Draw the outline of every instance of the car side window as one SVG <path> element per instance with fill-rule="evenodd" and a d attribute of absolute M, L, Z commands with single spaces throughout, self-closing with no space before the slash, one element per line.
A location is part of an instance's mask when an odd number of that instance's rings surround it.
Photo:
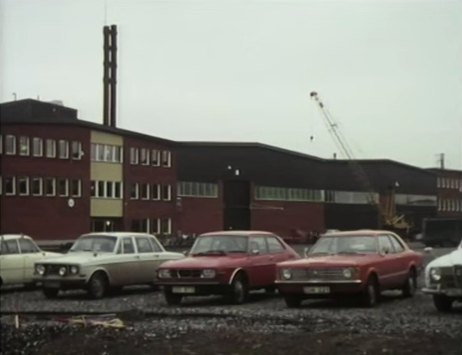
<path fill-rule="evenodd" d="M 384 252 L 388 254 L 393 253 L 395 252 L 392 244 L 389 237 L 385 235 L 381 235 L 383 236 L 379 236 L 379 241 L 380 249 L 379 249 L 381 253 Z"/>
<path fill-rule="evenodd" d="M 404 251 L 405 249 L 401 242 L 393 236 L 390 236 L 390 239 L 395 251 L 395 252 L 400 253 Z"/>
<path fill-rule="evenodd" d="M 126 237 L 122 239 L 123 254 L 132 254 L 135 252 L 133 242 L 131 237 Z"/>
<path fill-rule="evenodd" d="M 281 243 L 277 238 L 273 236 L 268 236 L 270 237 L 267 237 L 268 248 L 270 253 L 280 253 L 284 251 L 285 249 Z"/>
<path fill-rule="evenodd" d="M 32 253 L 36 253 L 40 251 L 38 249 L 36 246 L 31 240 L 22 238 L 24 239 L 19 239 L 19 244 L 21 251 L 22 254 Z"/>
<path fill-rule="evenodd" d="M 261 254 L 267 254 L 268 252 L 267 244 L 266 242 L 266 238 L 262 236 L 254 236 L 256 237 L 251 237 L 249 242 L 250 248 L 250 252 L 258 251 L 260 255 Z"/>
<path fill-rule="evenodd" d="M 162 250 L 162 249 L 158 242 L 155 238 L 151 237 L 148 238 L 148 239 L 151 244 L 154 251 L 155 252 L 161 252 Z"/>
<path fill-rule="evenodd" d="M 154 251 L 151 243 L 150 242 L 148 237 L 136 237 L 135 240 L 136 240 L 137 248 L 139 253 L 151 253 Z"/>
<path fill-rule="evenodd" d="M 11 240 L 7 240 L 5 241 L 7 253 L 5 254 L 19 254 L 19 250 L 17 240 L 15 239 Z"/>

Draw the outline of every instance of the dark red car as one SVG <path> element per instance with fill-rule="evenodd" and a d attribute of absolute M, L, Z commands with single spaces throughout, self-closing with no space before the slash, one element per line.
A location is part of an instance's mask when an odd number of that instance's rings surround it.
<path fill-rule="evenodd" d="M 276 263 L 300 258 L 298 254 L 279 237 L 271 233 L 258 231 L 222 231 L 203 234 L 198 236 L 187 257 L 180 260 L 164 262 L 157 271 L 158 284 L 163 286 L 165 298 L 169 305 L 179 305 L 184 296 L 222 294 L 232 303 L 239 304 L 245 301 L 249 290 L 266 288 L 273 291 L 275 287 Z"/>
<path fill-rule="evenodd" d="M 311 248 L 304 259 L 279 263 L 277 267 L 277 277 L 276 284 L 288 307 L 298 307 L 304 299 L 315 298 L 340 298 L 348 295 L 357 296 L 365 306 L 372 307 L 377 303 L 381 291 L 391 289 L 401 289 L 404 296 L 412 297 L 417 287 L 417 277 L 422 268 L 423 260 L 423 255 L 411 250 L 399 236 L 389 231 L 373 230 L 360 230 L 325 234 Z"/>

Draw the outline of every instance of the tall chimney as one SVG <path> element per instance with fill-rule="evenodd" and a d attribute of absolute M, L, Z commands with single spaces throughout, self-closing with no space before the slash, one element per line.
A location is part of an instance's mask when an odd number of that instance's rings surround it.
<path fill-rule="evenodd" d="M 116 101 L 117 55 L 117 25 L 112 25 L 110 26 L 104 26 L 103 30 L 104 40 L 104 59 L 103 66 L 104 64 L 103 79 L 103 124 L 107 126 L 116 127 Z"/>

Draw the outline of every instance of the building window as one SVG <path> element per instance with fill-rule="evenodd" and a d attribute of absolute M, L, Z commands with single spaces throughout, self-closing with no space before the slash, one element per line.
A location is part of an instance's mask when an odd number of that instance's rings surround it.
<path fill-rule="evenodd" d="M 42 138 L 34 137 L 32 141 L 32 155 L 35 157 L 42 157 L 43 155 L 43 142 Z"/>
<path fill-rule="evenodd" d="M 46 142 L 46 157 L 49 158 L 55 158 L 56 156 L 56 141 L 52 139 L 47 139 Z"/>
<path fill-rule="evenodd" d="M 24 156 L 29 156 L 30 152 L 30 146 L 29 137 L 25 136 L 20 136 L 19 139 L 19 155 Z"/>
<path fill-rule="evenodd" d="M 81 197 L 81 180 L 79 179 L 71 179 L 70 184 L 70 192 L 72 197 Z"/>
<path fill-rule="evenodd" d="M 154 166 L 159 166 L 160 164 L 160 151 L 155 149 L 154 148 L 151 152 L 151 164 Z"/>
<path fill-rule="evenodd" d="M 131 186 L 130 194 L 130 198 L 133 199 L 138 199 L 139 197 L 139 184 L 137 183 L 133 183 Z"/>
<path fill-rule="evenodd" d="M 141 184 L 141 189 L 140 196 L 141 194 L 141 199 L 146 200 L 148 200 L 150 195 L 149 194 L 149 184 L 145 183 Z"/>
<path fill-rule="evenodd" d="M 140 151 L 140 164 L 145 165 L 149 165 L 149 150 L 145 148 L 141 148 Z"/>
<path fill-rule="evenodd" d="M 155 200 L 160 200 L 161 189 L 161 185 L 159 184 L 153 184 L 152 187 L 152 199 Z"/>
<path fill-rule="evenodd" d="M 165 201 L 170 201 L 171 199 L 171 185 L 164 185 L 162 188 L 162 199 Z"/>
<path fill-rule="evenodd" d="M 300 188 L 271 187 L 269 186 L 255 186 L 255 199 L 260 200 L 269 200 L 292 201 L 324 201 L 324 190 L 315 190 Z M 346 198 L 342 194 L 345 192 L 335 192 L 340 196 L 337 198 L 348 199 L 356 199 L 358 203 L 367 203 L 367 193 L 346 192 Z M 334 202 L 342 202 L 336 200 Z M 332 195 L 331 198 L 335 198 Z"/>
<path fill-rule="evenodd" d="M 43 193 L 43 182 L 41 177 L 33 177 L 31 183 L 31 192 L 33 196 L 41 196 Z"/>
<path fill-rule="evenodd" d="M 138 220 L 132 220 L 132 225 L 131 230 L 134 232 L 140 232 L 149 233 L 149 220 L 147 219 L 140 219 Z"/>
<path fill-rule="evenodd" d="M 161 223 L 159 218 L 155 218 L 151 220 L 151 233 L 154 234 L 159 234 L 160 232 L 160 223 Z"/>
<path fill-rule="evenodd" d="M 12 135 L 6 135 L 5 140 L 5 153 L 8 155 L 15 155 L 16 153 L 16 137 Z"/>
<path fill-rule="evenodd" d="M 189 182 L 188 182 L 179 182 L 177 186 L 178 188 L 178 196 L 191 197 L 205 197 L 214 198 L 218 197 L 218 185 L 214 183 Z"/>
<path fill-rule="evenodd" d="M 4 191 L 5 195 L 15 195 L 16 191 L 15 181 L 15 177 L 5 177 L 4 180 Z"/>
<path fill-rule="evenodd" d="M 29 179 L 28 177 L 24 177 L 22 176 L 23 177 L 18 177 L 18 194 L 21 196 L 28 196 L 29 194 Z"/>
<path fill-rule="evenodd" d="M 73 160 L 80 160 L 82 155 L 82 147 L 81 142 L 77 141 L 72 141 L 71 146 L 71 155 Z"/>
<path fill-rule="evenodd" d="M 0 154 L 3 154 L 3 137 L 0 133 Z"/>
<path fill-rule="evenodd" d="M 62 159 L 68 159 L 69 157 L 69 142 L 66 140 L 59 140 L 58 146 L 59 148 L 59 158 Z"/>
<path fill-rule="evenodd" d="M 59 178 L 58 181 L 58 195 L 62 197 L 67 197 L 69 194 L 69 183 L 68 179 L 63 178 Z"/>
<path fill-rule="evenodd" d="M 130 150 L 130 164 L 134 165 L 138 164 L 138 159 L 139 157 L 138 152 L 138 148 L 131 147 Z"/>
<path fill-rule="evenodd" d="M 45 195 L 48 196 L 55 196 L 56 194 L 56 182 L 55 178 L 45 178 L 44 183 Z"/>
<path fill-rule="evenodd" d="M 123 160 L 123 148 L 119 146 L 113 146 L 114 152 L 114 161 L 117 162 L 121 163 Z"/>
<path fill-rule="evenodd" d="M 171 165 L 171 152 L 169 151 L 162 151 L 162 166 L 166 167 L 170 167 Z"/>
<path fill-rule="evenodd" d="M 171 234 L 172 226 L 171 219 L 169 218 L 162 218 L 161 221 L 161 234 L 166 235 L 167 235 Z"/>
<path fill-rule="evenodd" d="M 122 183 L 120 182 L 114 182 L 114 198 L 121 198 L 122 196 Z"/>

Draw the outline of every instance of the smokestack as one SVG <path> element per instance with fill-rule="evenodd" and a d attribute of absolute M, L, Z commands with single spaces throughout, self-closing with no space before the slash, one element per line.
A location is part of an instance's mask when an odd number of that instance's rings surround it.
<path fill-rule="evenodd" d="M 104 60 L 103 64 L 104 68 L 103 73 L 103 124 L 107 126 L 116 127 L 116 105 L 117 61 L 117 25 L 112 25 L 110 26 L 104 26 L 103 30 L 104 40 Z"/>

